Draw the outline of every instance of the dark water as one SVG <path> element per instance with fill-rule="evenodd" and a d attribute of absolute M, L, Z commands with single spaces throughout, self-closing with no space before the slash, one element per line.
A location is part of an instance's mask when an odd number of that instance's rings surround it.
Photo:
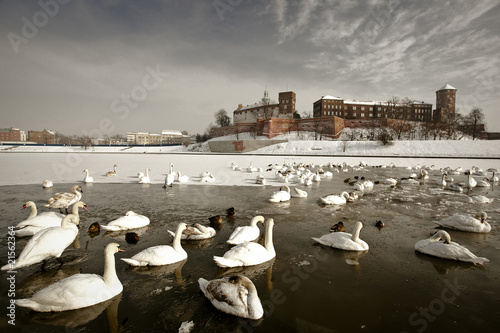
<path fill-rule="evenodd" d="M 8 325 L 4 316 L 0 325 L 0 331 L 35 332 L 137 332 L 177 332 L 183 321 L 195 321 L 193 332 L 387 332 L 436 332 L 441 331 L 468 332 L 496 332 L 500 324 L 500 276 L 499 233 L 498 228 L 500 195 L 496 187 L 484 190 L 477 188 L 468 194 L 482 194 L 496 199 L 492 204 L 476 205 L 465 203 L 466 195 L 443 191 L 435 185 L 436 174 L 425 185 L 392 188 L 384 185 L 377 186 L 358 201 L 339 208 L 318 205 L 317 199 L 322 195 L 353 189 L 342 180 L 357 174 L 372 180 L 388 175 L 405 174 L 406 170 L 372 169 L 368 172 L 339 174 L 305 189 L 310 193 L 307 199 L 292 198 L 289 203 L 273 204 L 267 201 L 275 187 L 175 186 L 166 190 L 158 185 L 116 184 L 95 184 L 84 187 L 83 199 L 90 211 L 81 212 L 81 229 L 78 249 L 68 248 L 62 256 L 66 263 L 60 268 L 55 260 L 50 260 L 46 272 L 40 272 L 40 264 L 20 269 L 15 277 L 17 298 L 28 297 L 45 286 L 78 272 L 102 274 L 104 245 L 117 240 L 127 252 L 115 254 L 117 274 L 124 286 L 124 292 L 114 300 L 85 309 L 53 314 L 36 314 L 24 308 L 16 308 L 16 326 Z M 274 244 L 278 256 L 270 264 L 239 270 L 255 283 L 266 312 L 261 321 L 244 320 L 219 312 L 204 297 L 198 288 L 198 277 L 212 279 L 228 272 L 218 268 L 212 259 L 213 255 L 221 255 L 230 248 L 225 242 L 236 226 L 247 225 L 252 217 L 259 214 L 275 219 Z M 449 231 L 453 240 L 467 247 L 474 253 L 492 260 L 483 267 L 439 259 L 416 253 L 413 245 L 420 239 L 428 238 L 436 229 L 432 222 L 457 212 L 474 214 L 479 210 L 487 211 L 493 230 L 488 235 Z M 213 239 L 199 242 L 182 242 L 188 254 L 188 260 L 180 264 L 153 268 L 132 268 L 117 258 L 129 257 L 143 249 L 155 245 L 172 243 L 166 230 L 174 230 L 179 222 L 208 224 L 208 217 L 219 214 L 223 216 L 223 226 Z M 29 214 L 19 209 L 26 200 L 34 200 L 39 207 L 53 193 L 67 190 L 68 184 L 59 185 L 46 191 L 38 185 L 3 186 L 0 195 L 1 232 L 5 236 L 8 226 L 15 225 Z M 126 244 L 123 234 L 100 234 L 92 238 L 86 231 L 92 222 L 107 223 L 129 210 L 146 215 L 151 219 L 151 225 L 138 231 L 141 240 L 135 245 Z M 342 220 L 350 233 L 356 220 L 364 223 L 360 237 L 371 246 L 367 253 L 351 253 L 314 244 L 311 238 L 326 234 L 331 226 Z M 7 274 L 2 271 L 1 288 L 3 310 L 9 304 Z M 4 238 L 0 246 L 1 262 L 6 263 L 7 244 Z M 237 212 L 234 218 L 225 218 L 225 209 L 235 207 Z M 18 239 L 16 245 L 18 254 L 28 239 Z M 386 227 L 380 230 L 374 226 L 377 220 L 383 220 Z"/>

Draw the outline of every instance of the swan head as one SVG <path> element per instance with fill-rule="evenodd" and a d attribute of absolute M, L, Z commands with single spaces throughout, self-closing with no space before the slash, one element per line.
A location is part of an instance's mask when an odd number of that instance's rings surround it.
<path fill-rule="evenodd" d="M 81 193 L 83 193 L 83 190 L 81 186 L 79 185 L 74 185 L 72 188 L 72 192 L 77 192 L 77 191 Z"/>
<path fill-rule="evenodd" d="M 77 207 L 82 208 L 88 211 L 87 205 L 83 202 L 82 201 L 78 201 L 78 202 L 74 204 Z"/>
<path fill-rule="evenodd" d="M 21 209 L 23 210 L 24 209 L 28 207 L 36 207 L 35 203 L 32 201 L 28 201 L 26 202 L 25 202 Z"/>
<path fill-rule="evenodd" d="M 480 212 L 480 213 L 475 216 L 475 217 L 481 221 L 481 223 L 484 223 L 487 217 L 487 213 L 485 212 Z"/>
<path fill-rule="evenodd" d="M 449 244 L 451 241 L 451 237 L 447 232 L 443 230 L 440 230 L 434 234 L 431 238 L 432 241 L 443 241 L 444 244 Z"/>
<path fill-rule="evenodd" d="M 105 253 L 109 253 L 114 254 L 118 252 L 124 252 L 124 250 L 120 248 L 120 244 L 116 243 L 111 243 L 107 245 L 105 249 Z"/>
<path fill-rule="evenodd" d="M 131 216 L 138 215 L 136 213 L 130 210 L 131 211 L 127 211 L 125 215 L 126 216 Z"/>
<path fill-rule="evenodd" d="M 69 221 L 74 224 L 79 228 L 79 219 L 76 215 L 72 214 L 68 214 L 62 219 L 61 224 L 63 225 L 68 221 Z"/>

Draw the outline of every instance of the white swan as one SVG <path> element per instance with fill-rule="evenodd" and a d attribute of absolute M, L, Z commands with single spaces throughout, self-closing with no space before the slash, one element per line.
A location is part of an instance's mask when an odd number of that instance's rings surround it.
<path fill-rule="evenodd" d="M 215 181 L 215 179 L 213 175 L 209 172 L 205 172 L 201 174 L 200 173 L 201 178 L 200 182 L 209 183 L 211 183 Z"/>
<path fill-rule="evenodd" d="M 223 257 L 215 256 L 213 257 L 218 266 L 223 267 L 236 267 L 257 265 L 268 261 L 274 258 L 276 254 L 273 244 L 272 237 L 272 230 L 274 225 L 274 221 L 271 217 L 265 223 L 266 228 L 264 246 L 254 242 L 247 242 L 237 245 L 225 253 Z"/>
<path fill-rule="evenodd" d="M 489 177 L 489 181 L 492 182 L 499 182 L 499 177 L 496 176 L 496 174 L 498 171 L 498 170 L 494 168 L 490 168 L 486 171 L 491 172 L 492 172 L 492 175 L 490 179 Z"/>
<path fill-rule="evenodd" d="M 78 219 L 74 214 L 69 214 L 63 218 L 59 227 L 52 227 L 44 229 L 37 233 L 28 241 L 17 259 L 12 263 L 10 263 L 2 267 L 1 270 L 12 270 L 41 262 L 48 258 L 52 257 L 56 258 L 60 261 L 59 257 L 68 246 L 73 243 L 78 234 L 78 229 L 76 225 L 78 223 Z"/>
<path fill-rule="evenodd" d="M 53 227 L 61 226 L 61 222 L 65 215 L 53 212 L 45 212 L 37 215 L 37 210 L 36 205 L 33 201 L 29 201 L 24 204 L 22 210 L 29 206 L 31 209 L 31 213 L 27 219 L 18 223 L 15 228 L 15 235 L 18 237 L 32 236 L 41 230 L 46 228 Z M 79 201 L 72 206 L 72 214 L 76 216 L 79 222 L 79 213 L 78 209 L 83 208 L 87 210 L 86 204 L 81 201 Z"/>
<path fill-rule="evenodd" d="M 181 239 L 183 230 L 186 229 L 186 223 L 180 223 L 177 228 L 172 245 L 161 245 L 150 247 L 138 253 L 130 258 L 122 258 L 120 259 L 133 266 L 159 266 L 171 264 L 181 261 L 187 258 L 187 254 L 181 245 Z"/>
<path fill-rule="evenodd" d="M 463 186 L 469 189 L 476 187 L 477 183 L 477 181 L 472 177 L 471 176 L 471 171 L 469 170 L 464 173 L 468 176 L 467 177 L 466 181 L 465 181 Z"/>
<path fill-rule="evenodd" d="M 103 302 L 112 298 L 122 292 L 123 287 L 116 274 L 114 254 L 120 251 L 122 251 L 117 243 L 111 243 L 106 246 L 104 253 L 104 274 L 101 276 L 94 274 L 76 274 L 48 286 L 34 294 L 30 299 L 20 299 L 16 300 L 16 306 L 26 307 L 39 312 L 57 312 L 88 307 Z"/>
<path fill-rule="evenodd" d="M 291 194 L 292 197 L 299 198 L 307 198 L 309 193 L 296 187 L 294 187 L 294 193 Z"/>
<path fill-rule="evenodd" d="M 494 200 L 494 198 L 491 198 L 491 199 L 483 195 L 473 195 L 466 197 L 465 201 L 469 203 L 492 203 Z"/>
<path fill-rule="evenodd" d="M 72 205 L 77 202 L 81 200 L 82 195 L 83 191 L 81 185 L 74 185 L 72 188 L 72 193 L 56 193 L 55 195 L 48 199 L 47 204 L 43 205 L 44 207 L 51 208 L 58 208 L 60 209 L 65 208 L 67 213 L 68 206 Z"/>
<path fill-rule="evenodd" d="M 45 188 L 52 188 L 53 186 L 53 182 L 49 180 L 45 179 L 43 182 L 42 187 Z"/>
<path fill-rule="evenodd" d="M 235 245 L 240 244 L 246 242 L 254 241 L 258 238 L 260 234 L 260 230 L 257 225 L 258 222 L 264 223 L 264 217 L 260 215 L 253 217 L 251 221 L 249 226 L 241 226 L 236 228 L 232 233 L 229 238 L 226 242 L 229 244 Z"/>
<path fill-rule="evenodd" d="M 177 174 L 177 178 L 178 182 L 183 183 L 185 183 L 189 181 L 189 176 L 186 175 L 182 175 L 180 171 L 178 171 Z"/>
<path fill-rule="evenodd" d="M 476 187 L 491 187 L 491 183 L 490 183 L 488 178 L 483 178 L 485 179 L 479 180 L 477 182 Z"/>
<path fill-rule="evenodd" d="M 463 188 L 457 184 L 452 183 L 448 183 L 445 187 L 446 190 L 448 190 L 461 193 L 463 192 Z"/>
<path fill-rule="evenodd" d="M 279 191 L 274 192 L 269 200 L 270 202 L 274 202 L 274 203 L 278 202 L 282 202 L 289 201 L 291 196 L 290 193 L 290 188 L 286 185 L 282 187 L 281 186 Z M 284 188 L 285 190 L 282 189 Z"/>
<path fill-rule="evenodd" d="M 108 231 L 120 231 L 127 230 L 144 227 L 150 224 L 150 219 L 143 215 L 138 214 L 132 211 L 128 211 L 125 215 L 117 219 L 110 222 L 106 225 L 101 225 L 101 229 Z"/>
<path fill-rule="evenodd" d="M 398 181 L 396 178 L 386 178 L 381 180 L 380 179 L 380 184 L 389 185 L 396 185 Z"/>
<path fill-rule="evenodd" d="M 256 177 L 256 179 L 255 183 L 258 184 L 262 185 L 266 185 L 266 180 L 264 176 L 260 174 Z"/>
<path fill-rule="evenodd" d="M 89 176 L 89 171 L 90 170 L 86 169 L 82 171 L 87 174 L 85 175 L 87 176 L 85 176 L 83 181 L 85 182 L 83 183 L 93 183 L 94 181 L 93 177 Z"/>
<path fill-rule="evenodd" d="M 408 178 L 400 180 L 400 184 L 403 185 L 420 185 L 420 182 L 411 177 Z"/>
<path fill-rule="evenodd" d="M 216 233 L 215 229 L 211 227 L 207 227 L 202 225 L 198 223 L 193 224 L 195 225 L 188 226 L 183 230 L 181 238 L 183 240 L 199 240 L 208 239 L 214 237 Z M 175 237 L 175 233 L 169 230 L 167 230 L 169 234 L 173 237 Z"/>
<path fill-rule="evenodd" d="M 359 234 L 362 227 L 363 227 L 362 223 L 358 221 L 355 225 L 352 235 L 348 233 L 344 232 L 335 232 L 324 235 L 319 238 L 311 238 L 320 244 L 347 251 L 366 251 L 370 248 L 367 243 L 359 238 Z"/>
<path fill-rule="evenodd" d="M 139 183 L 142 184 L 147 184 L 151 183 L 150 176 L 149 178 L 149 173 L 150 169 L 149 168 L 145 168 L 145 174 L 140 178 Z"/>
<path fill-rule="evenodd" d="M 117 165 L 114 165 L 113 167 L 113 171 L 108 171 L 106 174 L 107 177 L 114 176 L 118 175 L 117 174 Z"/>
<path fill-rule="evenodd" d="M 446 179 L 448 174 L 444 173 L 441 178 L 436 181 L 436 184 L 439 186 L 443 186 L 443 187 L 447 185 Z"/>
<path fill-rule="evenodd" d="M 349 193 L 345 191 L 339 195 L 333 194 L 327 195 L 323 197 L 320 197 L 320 202 L 326 205 L 341 205 L 346 204 L 348 199 L 349 199 Z"/>
<path fill-rule="evenodd" d="M 428 239 L 418 241 L 415 245 L 415 250 L 419 252 L 444 259 L 456 260 L 461 261 L 470 262 L 476 264 L 483 264 L 490 261 L 483 257 L 478 257 L 466 248 L 455 242 L 452 242 L 449 234 L 445 230 L 440 230 Z"/>
<path fill-rule="evenodd" d="M 491 225 L 486 221 L 487 215 L 485 212 L 481 212 L 474 217 L 467 215 L 456 215 L 450 216 L 439 221 L 434 221 L 434 223 L 446 228 L 463 231 L 481 233 L 487 233 L 491 231 Z"/>
<path fill-rule="evenodd" d="M 166 176 L 165 178 L 165 182 L 164 183 L 163 188 L 165 188 L 168 186 L 172 186 L 175 179 L 175 175 L 173 171 L 173 165 L 171 162 L 169 165 L 169 171 Z"/>
<path fill-rule="evenodd" d="M 263 317 L 264 311 L 255 286 L 250 279 L 241 275 L 229 275 L 221 278 L 208 281 L 202 278 L 198 279 L 199 286 L 203 293 L 214 306 L 219 310 L 225 313 L 236 316 L 255 320 Z"/>

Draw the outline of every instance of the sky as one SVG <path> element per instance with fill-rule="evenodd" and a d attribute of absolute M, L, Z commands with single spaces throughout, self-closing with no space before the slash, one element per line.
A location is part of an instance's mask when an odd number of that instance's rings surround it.
<path fill-rule="evenodd" d="M 238 104 L 249 105 L 261 100 L 266 87 L 272 100 L 277 100 L 279 91 L 295 91 L 297 100 L 296 107 L 301 114 L 312 111 L 313 103 L 326 94 L 348 99 L 385 101 L 395 96 L 435 104 L 435 92 L 447 83 L 457 88 L 457 105 L 460 113 L 466 114 L 474 107 L 480 107 L 486 115 L 486 130 L 500 132 L 500 12 L 499 1 L 439 0 L 402 1 L 368 0 L 302 1 L 212 0 L 202 1 L 50 0 L 28 1 L 0 0 L 0 128 L 13 127 L 23 130 L 51 129 L 66 135 L 112 136 L 116 134 L 125 135 L 127 131 L 147 131 L 158 134 L 162 129 L 185 130 L 190 134 L 203 133 L 215 119 L 214 114 L 220 109 L 226 110 L 231 117 Z"/>

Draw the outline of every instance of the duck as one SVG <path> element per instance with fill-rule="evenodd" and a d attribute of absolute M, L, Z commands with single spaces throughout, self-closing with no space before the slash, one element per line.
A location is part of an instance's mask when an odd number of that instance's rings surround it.
<path fill-rule="evenodd" d="M 185 230 L 183 230 L 181 237 L 182 240 L 199 240 L 208 239 L 214 237 L 216 234 L 216 230 L 212 227 L 207 227 L 197 223 L 194 224 L 189 226 L 187 226 Z M 168 233 L 172 236 L 175 237 L 175 233 L 169 230 L 168 229 Z"/>
<path fill-rule="evenodd" d="M 222 217 L 219 215 L 214 215 L 216 216 L 212 216 L 208 218 L 211 225 L 214 224 L 221 224 L 222 222 Z"/>
<path fill-rule="evenodd" d="M 370 248 L 367 243 L 359 238 L 359 234 L 362 227 L 363 227 L 362 223 L 358 221 L 355 225 L 352 235 L 348 233 L 344 232 L 335 232 L 324 235 L 319 238 L 311 238 L 315 241 L 321 244 L 342 250 L 351 251 L 366 251 Z"/>
<path fill-rule="evenodd" d="M 101 228 L 106 231 L 120 231 L 127 230 L 144 227 L 150 224 L 150 219 L 144 215 L 138 214 L 132 211 L 127 211 L 125 215 L 117 219 L 110 222 L 106 225 L 101 225 Z"/>
<path fill-rule="evenodd" d="M 107 178 L 108 177 L 116 176 L 117 174 L 117 167 L 116 163 L 113 167 L 113 171 L 108 171 L 106 174 Z"/>
<path fill-rule="evenodd" d="M 2 267 L 1 270 L 13 270 L 35 264 L 44 261 L 52 256 L 62 263 L 60 257 L 65 249 L 74 241 L 78 234 L 78 230 L 77 226 L 78 222 L 78 218 L 72 214 L 67 214 L 62 220 L 60 226 L 45 228 L 37 233 L 28 241 L 16 260 L 12 264 L 10 263 Z"/>
<path fill-rule="evenodd" d="M 230 267 L 234 267 L 251 266 L 261 264 L 275 258 L 276 254 L 273 244 L 272 236 L 272 232 L 274 224 L 274 220 L 270 217 L 264 224 L 266 228 L 265 231 L 265 235 L 264 246 L 255 242 L 247 242 L 237 245 L 226 252 L 222 257 L 218 256 L 214 256 L 213 258 L 217 265 L 223 268 Z"/>
<path fill-rule="evenodd" d="M 345 232 L 345 227 L 342 221 L 339 221 L 339 222 L 335 224 L 330 228 L 330 232 Z"/>
<path fill-rule="evenodd" d="M 18 223 L 15 228 L 15 236 L 20 237 L 32 236 L 41 230 L 51 227 L 61 226 L 61 222 L 65 215 L 59 213 L 51 212 L 45 212 L 37 215 L 37 210 L 36 205 L 33 201 L 28 201 L 23 205 L 22 209 L 30 207 L 31 211 L 29 217 L 25 220 Z M 88 211 L 87 206 L 84 202 L 80 201 L 72 205 L 72 214 L 77 217 L 79 222 L 79 213 L 78 209 L 83 208 Z"/>
<path fill-rule="evenodd" d="M 48 199 L 47 204 L 43 205 L 44 207 L 51 208 L 58 208 L 60 209 L 65 208 L 67 215 L 68 213 L 67 208 L 77 202 L 81 200 L 82 195 L 83 191 L 81 185 L 74 185 L 72 188 L 71 193 L 66 192 L 62 193 L 56 193 L 55 195 Z"/>
<path fill-rule="evenodd" d="M 85 175 L 83 182 L 84 180 L 84 183 L 93 183 L 94 181 L 93 176 L 92 178 L 89 174 L 89 170 L 88 169 L 84 169 L 83 172 L 86 173 L 86 177 Z"/>
<path fill-rule="evenodd" d="M 260 230 L 257 225 L 259 222 L 263 224 L 265 220 L 263 216 L 260 215 L 253 217 L 251 221 L 249 226 L 241 226 L 236 228 L 232 233 L 229 238 L 226 242 L 229 244 L 234 245 L 240 244 L 246 242 L 254 241 L 258 238 L 260 234 Z"/>
<path fill-rule="evenodd" d="M 118 243 L 109 243 L 104 250 L 104 271 L 103 276 L 92 274 L 76 274 L 52 284 L 37 292 L 31 298 L 25 299 L 16 299 L 16 306 L 26 307 L 39 312 L 59 312 L 84 308 L 109 300 L 122 292 L 123 287 L 116 274 L 114 253 L 123 251 Z"/>
<path fill-rule="evenodd" d="M 291 197 L 290 193 L 290 189 L 289 187 L 285 185 L 286 186 L 280 187 L 280 190 L 273 193 L 270 198 L 269 201 L 275 203 L 280 202 L 284 202 L 289 201 Z"/>
<path fill-rule="evenodd" d="M 139 184 L 147 184 L 151 183 L 150 176 L 149 178 L 149 173 L 150 169 L 149 168 L 145 168 L 145 173 L 139 180 Z"/>
<path fill-rule="evenodd" d="M 291 197 L 298 198 L 307 198 L 308 196 L 308 192 L 304 190 L 302 190 L 296 187 L 293 187 L 294 191 L 291 195 Z"/>
<path fill-rule="evenodd" d="M 187 252 L 182 248 L 181 243 L 182 232 L 187 228 L 187 223 L 182 222 L 178 225 L 172 245 L 159 245 L 147 248 L 140 252 L 130 258 L 122 258 L 120 259 L 132 266 L 161 266 L 175 263 L 187 259 Z"/>
<path fill-rule="evenodd" d="M 100 232 L 100 224 L 97 222 L 92 223 L 89 227 L 88 230 L 89 233 L 96 233 Z"/>
<path fill-rule="evenodd" d="M 481 212 L 474 217 L 469 215 L 461 215 L 457 214 L 443 219 L 440 221 L 434 221 L 434 223 L 446 228 L 463 231 L 479 233 L 487 233 L 491 231 L 490 223 L 486 222 L 487 214 L 486 212 Z"/>
<path fill-rule="evenodd" d="M 139 240 L 139 235 L 137 233 L 133 232 L 127 232 L 125 235 L 125 239 L 128 244 L 137 244 Z"/>
<path fill-rule="evenodd" d="M 182 175 L 180 171 L 178 171 L 177 174 L 177 179 L 179 183 L 185 183 L 189 181 L 189 176 L 185 175 Z"/>
<path fill-rule="evenodd" d="M 440 230 L 430 237 L 430 238 L 418 241 L 415 245 L 415 250 L 422 253 L 444 259 L 454 260 L 474 263 L 483 265 L 485 263 L 490 261 L 486 258 L 482 257 L 478 257 L 465 247 L 451 241 L 450 235 L 445 230 Z"/>
<path fill-rule="evenodd" d="M 171 162 L 169 165 L 169 171 L 166 176 L 165 178 L 165 182 L 164 183 L 163 188 L 165 188 L 168 186 L 172 186 L 175 179 L 175 175 L 173 171 L 173 165 Z"/>
<path fill-rule="evenodd" d="M 488 204 L 493 202 L 494 200 L 494 198 L 489 198 L 483 195 L 471 195 L 467 197 L 466 196 L 465 201 L 468 203 L 488 203 Z"/>
<path fill-rule="evenodd" d="M 383 221 L 380 220 L 376 222 L 375 225 L 376 227 L 380 229 L 384 227 L 385 227 L 385 225 Z"/>
<path fill-rule="evenodd" d="M 264 314 L 263 307 L 255 286 L 250 279 L 242 275 L 227 275 L 227 276 L 209 281 L 203 278 L 199 278 L 198 282 L 201 290 L 207 299 L 212 303 L 214 307 L 223 312 L 234 316 L 256 320 L 262 318 Z"/>
<path fill-rule="evenodd" d="M 341 195 L 333 194 L 328 195 L 321 197 L 320 196 L 320 201 L 322 204 L 329 205 L 341 205 L 346 204 L 348 199 L 349 199 L 349 193 L 345 191 L 340 194 Z"/>
<path fill-rule="evenodd" d="M 436 182 L 437 185 L 439 186 L 443 186 L 443 187 L 447 185 L 446 178 L 447 178 L 447 174 L 445 172 L 441 177 L 441 179 L 438 179 Z"/>
<path fill-rule="evenodd" d="M 229 207 L 231 208 L 226 209 L 226 217 L 234 217 L 235 213 L 236 212 L 234 207 Z"/>
<path fill-rule="evenodd" d="M 45 179 L 43 182 L 42 187 L 45 188 L 52 188 L 53 186 L 53 182 L 51 180 Z"/>

